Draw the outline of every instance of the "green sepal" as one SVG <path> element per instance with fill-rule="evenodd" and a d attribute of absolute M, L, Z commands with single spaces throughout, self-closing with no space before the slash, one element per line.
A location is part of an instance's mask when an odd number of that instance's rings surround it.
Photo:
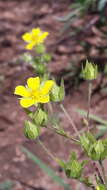
<path fill-rule="evenodd" d="M 81 177 L 84 166 L 87 162 L 88 161 L 85 161 L 81 163 L 77 160 L 77 157 L 75 152 L 72 152 L 70 156 L 69 161 L 65 163 L 64 161 L 59 162 L 62 167 L 64 170 L 68 178 L 80 179 L 79 178 Z"/>
<path fill-rule="evenodd" d="M 59 98 L 61 102 L 64 98 L 65 96 L 65 94 L 64 81 L 62 78 L 61 81 L 59 93 Z"/>
<path fill-rule="evenodd" d="M 85 133 L 81 136 L 80 137 L 80 143 L 84 150 L 88 153 L 88 152 L 92 143 L 92 146 L 94 142 L 95 144 L 96 140 L 95 138 L 91 133 L 87 132 L 89 133 Z"/>
<path fill-rule="evenodd" d="M 91 146 L 89 151 L 88 154 L 91 158 L 91 159 L 96 160 L 100 160 L 98 161 L 103 160 L 105 159 L 107 155 L 107 151 L 102 140 L 98 140 L 97 142 L 92 145 Z"/>
<path fill-rule="evenodd" d="M 44 44 L 40 43 L 42 44 L 38 44 L 35 48 L 35 50 L 37 54 L 41 54 L 45 53 L 46 48 L 45 48 Z"/>
<path fill-rule="evenodd" d="M 50 95 L 50 97 L 51 101 L 55 102 L 59 102 L 63 100 L 65 95 L 64 83 L 62 79 L 61 81 L 61 85 L 59 86 L 55 83 L 51 90 Z"/>
<path fill-rule="evenodd" d="M 65 170 L 67 177 L 77 179 L 81 177 L 81 174 L 83 169 L 81 165 L 77 160 L 73 160 L 72 162 L 67 163 L 66 170 Z"/>
<path fill-rule="evenodd" d="M 86 80 L 93 80 L 97 78 L 98 74 L 98 69 L 97 65 L 94 64 L 90 62 L 89 63 L 87 59 L 84 69 L 82 65 L 82 77 Z"/>
<path fill-rule="evenodd" d="M 24 132 L 25 136 L 29 139 L 36 139 L 40 134 L 40 128 L 33 123 L 27 120 L 25 121 Z"/>
<path fill-rule="evenodd" d="M 41 125 L 46 125 L 48 121 L 48 116 L 47 112 L 40 108 L 34 113 L 33 118 L 33 119 L 36 125 L 43 126 Z"/>
<path fill-rule="evenodd" d="M 96 190 L 106 190 L 106 186 L 102 184 L 98 184 L 98 187 L 97 185 Z"/>
<path fill-rule="evenodd" d="M 38 63 L 35 68 L 38 75 L 43 75 L 46 71 L 46 66 L 42 63 Z"/>
<path fill-rule="evenodd" d="M 43 54 L 42 58 L 44 62 L 48 63 L 49 62 L 51 61 L 52 57 L 50 54 L 46 53 L 44 54 Z"/>
<path fill-rule="evenodd" d="M 41 56 L 37 56 L 35 57 L 34 58 L 34 65 L 41 63 Z"/>

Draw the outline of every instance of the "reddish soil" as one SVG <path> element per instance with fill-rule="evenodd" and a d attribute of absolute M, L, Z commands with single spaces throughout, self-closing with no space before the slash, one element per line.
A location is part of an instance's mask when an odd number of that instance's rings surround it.
<path fill-rule="evenodd" d="M 73 189 L 85 189 L 84 187 L 72 180 L 67 180 L 62 171 L 60 171 L 59 167 L 42 149 L 35 141 L 28 140 L 24 137 L 23 130 L 24 121 L 27 117 L 23 110 L 19 105 L 16 97 L 14 97 L 13 92 L 16 85 L 25 83 L 26 78 L 32 76 L 32 72 L 30 68 L 24 63 L 20 60 L 20 56 L 25 52 L 24 48 L 24 44 L 21 39 L 21 35 L 25 32 L 29 30 L 33 27 L 40 26 L 44 30 L 51 32 L 48 41 L 47 39 L 47 44 L 48 50 L 53 53 L 53 59 L 50 65 L 50 70 L 58 73 L 63 68 L 65 68 L 65 64 L 69 63 L 71 56 L 68 56 L 70 48 L 63 44 L 57 47 L 57 42 L 60 38 L 60 32 L 62 24 L 59 23 L 56 19 L 57 16 L 62 16 L 66 14 L 68 10 L 68 5 L 70 5 L 70 0 L 66 0 L 66 4 L 64 0 L 59 0 L 58 2 L 46 0 L 42 1 L 34 0 L 18 0 L 8 0 L 4 1 L 0 0 L 0 5 L 0 67 L 0 73 L 1 77 L 0 92 L 1 92 L 0 105 L 1 109 L 0 110 L 0 157 L 0 181 L 11 180 L 15 182 L 15 184 L 12 190 L 28 190 L 32 189 L 43 190 L 63 190 L 63 188 L 59 186 L 54 182 L 36 165 L 30 160 L 27 157 L 21 150 L 21 146 L 27 147 L 30 151 L 34 153 L 46 163 L 54 169 L 58 175 L 62 176 L 65 180 L 65 181 L 73 186 Z M 77 90 L 70 90 L 70 93 L 66 97 L 63 103 L 70 114 L 73 120 L 77 125 L 79 130 L 81 128 L 81 118 L 75 111 L 76 108 L 87 108 L 86 103 L 87 103 L 86 92 L 87 87 L 86 83 L 82 83 Z M 80 152 L 77 146 L 69 143 L 62 138 L 59 138 L 59 136 L 47 131 L 44 129 L 40 138 L 46 145 L 54 154 L 61 158 L 68 159 L 68 153 L 76 148 L 80 156 Z M 107 101 L 106 97 L 103 99 L 101 94 L 97 94 L 93 96 L 92 108 L 92 112 L 100 115 L 101 117 L 106 119 L 106 109 Z M 59 108 L 61 121 L 66 130 L 70 131 L 71 135 L 74 132 L 71 126 Z M 94 84 L 95 88 L 99 81 Z M 88 172 L 90 171 L 88 168 Z"/>

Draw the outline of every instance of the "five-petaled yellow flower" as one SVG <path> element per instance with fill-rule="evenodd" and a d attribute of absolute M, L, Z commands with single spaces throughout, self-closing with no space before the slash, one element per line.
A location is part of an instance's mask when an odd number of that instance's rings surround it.
<path fill-rule="evenodd" d="M 26 42 L 28 43 L 25 48 L 29 50 L 33 49 L 34 47 L 44 42 L 45 38 L 47 37 L 49 33 L 47 32 L 42 32 L 40 28 L 36 28 L 32 29 L 32 31 L 28 33 L 28 32 L 22 35 L 22 39 Z"/>
<path fill-rule="evenodd" d="M 27 82 L 27 86 L 25 87 L 21 85 L 17 86 L 15 89 L 15 90 L 14 94 L 22 96 L 22 98 L 20 100 L 20 105 L 25 108 L 27 108 L 37 103 L 48 103 L 50 100 L 49 94 L 52 87 L 53 87 L 54 83 L 54 81 L 52 80 L 48 80 L 44 82 L 40 83 L 40 78 L 38 77 L 32 78 L 34 77 L 29 77 L 31 78 L 28 78 Z"/>

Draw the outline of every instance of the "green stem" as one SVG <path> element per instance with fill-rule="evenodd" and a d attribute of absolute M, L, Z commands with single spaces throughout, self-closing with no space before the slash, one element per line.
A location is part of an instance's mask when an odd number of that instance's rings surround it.
<path fill-rule="evenodd" d="M 70 135 L 64 131 L 64 133 L 63 133 L 59 130 L 54 128 L 53 126 L 53 128 L 45 126 L 46 128 L 58 134 L 58 135 L 62 135 L 61 136 L 66 138 L 70 140 L 76 142 L 74 143 L 80 144 L 80 141 L 78 140 L 74 137 Z"/>
<path fill-rule="evenodd" d="M 80 135 L 75 124 L 71 118 L 69 114 L 66 110 L 62 104 L 60 104 L 60 106 L 62 110 L 68 119 L 72 126 L 77 136 L 80 137 Z"/>
<path fill-rule="evenodd" d="M 76 143 L 80 144 L 80 141 L 76 139 L 72 136 L 64 132 L 64 134 L 63 134 L 59 131 L 57 129 L 56 133 L 59 134 L 64 137 L 69 139 L 70 140 L 74 141 Z"/>
<path fill-rule="evenodd" d="M 89 132 L 89 127 L 90 113 L 91 101 L 92 87 L 92 83 L 93 82 L 89 81 L 88 86 L 88 106 L 87 119 L 88 123 L 87 128 L 88 126 L 88 130 Z"/>

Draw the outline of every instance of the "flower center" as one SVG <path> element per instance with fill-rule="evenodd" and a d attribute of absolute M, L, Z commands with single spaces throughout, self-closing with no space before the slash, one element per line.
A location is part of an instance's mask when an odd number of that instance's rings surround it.
<path fill-rule="evenodd" d="M 41 97 L 41 93 L 40 92 L 36 90 L 32 90 L 30 93 L 31 98 L 35 100 L 37 100 Z"/>

